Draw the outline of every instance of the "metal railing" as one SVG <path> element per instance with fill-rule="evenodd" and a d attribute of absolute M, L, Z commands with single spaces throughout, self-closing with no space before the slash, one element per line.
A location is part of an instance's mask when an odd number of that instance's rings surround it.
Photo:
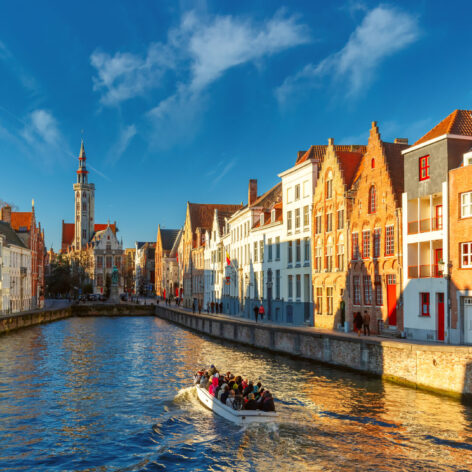
<path fill-rule="evenodd" d="M 439 267 L 439 265 L 435 264 L 425 264 L 427 265 L 412 266 L 408 266 L 408 279 L 421 278 L 439 278 L 443 276 L 443 271 Z"/>
<path fill-rule="evenodd" d="M 414 234 L 433 231 L 441 230 L 443 227 L 443 217 L 432 217 L 434 218 L 429 218 L 413 221 L 408 222 L 408 234 Z"/>

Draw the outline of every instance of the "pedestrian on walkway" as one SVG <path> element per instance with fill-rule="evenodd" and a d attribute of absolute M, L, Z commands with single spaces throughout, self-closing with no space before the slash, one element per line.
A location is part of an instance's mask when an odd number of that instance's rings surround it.
<path fill-rule="evenodd" d="M 196 306 L 196 299 L 194 299 L 192 304 L 192 308 L 193 314 L 195 314 Z"/>
<path fill-rule="evenodd" d="M 263 319 L 265 314 L 265 310 L 263 304 L 261 304 L 261 306 L 259 308 L 259 314 L 261 318 L 262 321 Z"/>
<path fill-rule="evenodd" d="M 370 317 L 369 313 L 365 310 L 364 312 L 363 321 L 364 331 L 364 335 L 369 335 L 370 337 Z"/>
<path fill-rule="evenodd" d="M 221 301 L 219 304 L 219 312 L 220 314 L 223 313 L 223 304 Z"/>
<path fill-rule="evenodd" d="M 259 308 L 256 303 L 253 309 L 255 317 L 255 320 L 257 324 L 259 312 Z"/>
<path fill-rule="evenodd" d="M 202 305 L 200 301 L 198 304 L 198 309 L 200 315 L 201 313 Z"/>
<path fill-rule="evenodd" d="M 353 323 L 354 321 L 354 327 L 358 334 L 360 337 L 363 324 L 363 319 L 361 313 L 362 312 L 356 312 L 354 318 Z"/>

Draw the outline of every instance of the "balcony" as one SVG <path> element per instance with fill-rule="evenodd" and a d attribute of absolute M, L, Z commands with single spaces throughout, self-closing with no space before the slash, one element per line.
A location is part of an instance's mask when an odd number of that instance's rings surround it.
<path fill-rule="evenodd" d="M 442 217 L 434 217 L 432 218 L 423 219 L 421 220 L 408 222 L 408 233 L 409 235 L 427 232 L 441 230 L 443 227 L 443 221 Z"/>
<path fill-rule="evenodd" d="M 443 272 L 442 268 L 437 264 L 425 264 L 427 265 L 412 266 L 408 266 L 408 279 L 425 278 L 440 278 L 443 276 Z"/>

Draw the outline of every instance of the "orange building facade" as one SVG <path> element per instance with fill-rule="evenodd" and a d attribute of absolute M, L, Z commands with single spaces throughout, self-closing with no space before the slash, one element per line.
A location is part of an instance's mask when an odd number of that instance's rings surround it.
<path fill-rule="evenodd" d="M 350 248 L 348 274 L 349 291 L 348 320 L 352 326 L 354 313 L 359 312 L 364 316 L 366 311 L 370 316 L 370 331 L 376 333 L 388 329 L 399 332 L 403 329 L 403 313 L 401 300 L 402 284 L 402 222 L 401 211 L 404 176 L 401 151 L 408 147 L 406 140 L 398 140 L 394 143 L 382 142 L 376 122 L 372 122 L 367 149 L 363 157 L 353 187 L 352 211 L 350 215 L 349 230 Z"/>

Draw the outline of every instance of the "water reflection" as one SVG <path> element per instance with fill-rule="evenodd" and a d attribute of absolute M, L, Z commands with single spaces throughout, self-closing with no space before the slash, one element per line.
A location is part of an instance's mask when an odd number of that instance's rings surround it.
<path fill-rule="evenodd" d="M 248 349 L 224 342 L 218 343 L 157 319 L 147 318 L 104 318 L 70 319 L 9 334 L 0 338 L 0 470 L 60 471 L 245 470 L 470 470 L 472 466 L 472 409 L 452 400 L 401 387 L 375 379 Z M 274 392 L 280 417 L 276 424 L 241 428 L 216 417 L 200 405 L 189 385 L 191 372 L 210 363 L 261 382 Z"/>

